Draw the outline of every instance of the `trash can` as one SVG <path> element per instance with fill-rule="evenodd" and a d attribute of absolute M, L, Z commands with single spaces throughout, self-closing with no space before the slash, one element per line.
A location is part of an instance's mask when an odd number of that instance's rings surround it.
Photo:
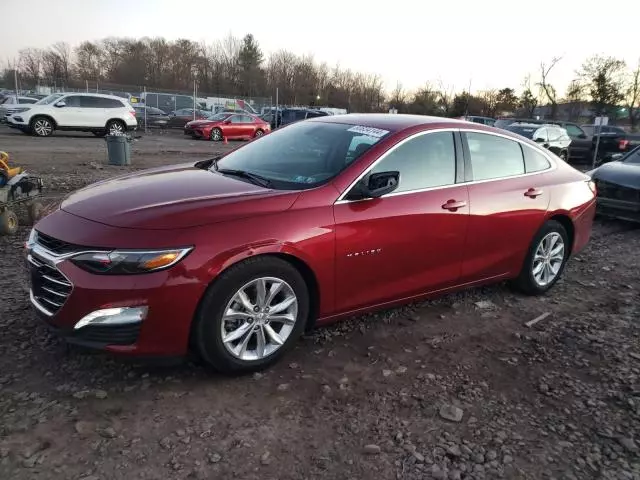
<path fill-rule="evenodd" d="M 109 165 L 114 165 L 121 166 L 130 165 L 131 149 L 132 138 L 125 134 L 110 134 L 105 137 L 107 143 L 108 161 Z"/>

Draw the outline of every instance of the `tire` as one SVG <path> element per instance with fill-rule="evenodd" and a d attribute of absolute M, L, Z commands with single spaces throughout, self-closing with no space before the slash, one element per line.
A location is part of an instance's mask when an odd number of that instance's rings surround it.
<path fill-rule="evenodd" d="M 547 292 L 559 279 L 564 271 L 568 259 L 570 254 L 570 246 L 568 234 L 562 224 L 554 220 L 550 220 L 545 223 L 536 234 L 533 239 L 525 260 L 521 271 L 514 283 L 517 288 L 524 293 L 530 295 L 541 295 Z M 551 241 L 551 252 L 557 251 L 559 239 L 562 241 L 562 252 L 550 257 L 551 259 L 555 258 L 556 261 L 551 260 L 548 264 L 545 260 L 539 261 L 536 257 L 540 254 L 546 254 L 538 250 L 544 248 L 543 241 L 547 246 Z M 550 268 L 546 271 L 554 274 L 545 280 L 545 264 Z M 536 275 L 535 270 L 539 270 L 539 265 L 543 265 L 541 273 Z"/>
<path fill-rule="evenodd" d="M 30 129 L 34 136 L 45 137 L 52 135 L 55 128 L 54 124 L 49 118 L 45 117 L 36 117 L 30 121 Z"/>
<path fill-rule="evenodd" d="M 123 121 L 117 120 L 110 120 L 106 125 L 106 131 L 108 134 L 121 133 L 125 133 L 126 131 L 126 126 Z"/>
<path fill-rule="evenodd" d="M 254 138 L 258 138 L 264 135 L 264 134 L 263 130 L 259 129 L 255 131 Z"/>
<path fill-rule="evenodd" d="M 274 363 L 292 347 L 305 329 L 309 312 L 309 297 L 308 288 L 300 272 L 288 262 L 273 257 L 263 256 L 246 260 L 231 267 L 220 275 L 207 290 L 199 306 L 192 329 L 192 344 L 202 360 L 217 371 L 227 374 L 237 374 L 258 371 Z M 281 307 L 291 301 L 291 295 L 296 299 L 285 308 L 269 314 L 254 310 L 256 303 L 257 286 L 261 278 L 265 283 L 266 299 L 262 306 Z M 273 285 L 278 283 L 282 284 L 278 293 L 269 301 L 269 294 Z M 245 293 L 249 309 L 245 309 L 240 302 L 238 294 L 241 290 Z M 236 320 L 229 317 L 223 321 L 223 313 L 234 309 Z M 288 317 L 287 321 L 275 320 L 274 314 L 279 317 Z M 276 334 L 281 343 L 274 342 L 271 332 Z M 239 334 L 236 338 L 229 338 L 232 332 Z M 222 340 L 224 333 L 229 339 L 226 343 Z M 259 340 L 263 339 L 261 351 Z"/>
<path fill-rule="evenodd" d="M 220 128 L 213 128 L 211 131 L 210 136 L 210 140 L 213 141 L 219 141 L 223 140 L 223 134 Z"/>
<path fill-rule="evenodd" d="M 16 233 L 18 229 L 19 225 L 18 218 L 15 212 L 6 209 L 0 213 L 0 235 L 12 235 Z"/>

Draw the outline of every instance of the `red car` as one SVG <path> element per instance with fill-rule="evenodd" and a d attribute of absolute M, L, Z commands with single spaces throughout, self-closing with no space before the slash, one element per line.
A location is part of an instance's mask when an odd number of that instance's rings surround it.
<path fill-rule="evenodd" d="M 568 259 L 588 243 L 595 210 L 595 188 L 590 179 L 532 141 L 502 130 L 449 119 L 406 115 L 354 115 L 326 116 L 293 124 L 215 159 L 152 169 L 97 183 L 68 196 L 56 211 L 38 222 L 25 245 L 31 272 L 31 301 L 46 323 L 70 341 L 127 355 L 186 355 L 190 350 L 218 369 L 228 372 L 251 371 L 277 360 L 307 328 L 359 313 L 488 283 L 511 279 L 526 294 L 544 294 L 560 277 Z"/>
<path fill-rule="evenodd" d="M 213 141 L 219 141 L 225 138 L 230 139 L 249 139 L 261 136 L 271 131 L 270 124 L 256 116 L 245 113 L 217 113 L 203 120 L 197 120 L 189 122 L 185 125 L 184 130 L 185 135 L 190 135 L 195 138 L 202 138 L 209 139 Z"/>

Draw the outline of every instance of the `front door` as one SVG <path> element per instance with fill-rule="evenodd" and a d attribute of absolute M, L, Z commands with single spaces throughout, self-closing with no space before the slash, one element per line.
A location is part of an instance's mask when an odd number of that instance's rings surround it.
<path fill-rule="evenodd" d="M 56 121 L 59 127 L 79 127 L 83 126 L 83 111 L 81 107 L 81 96 L 77 95 L 70 95 L 60 99 L 66 104 L 61 107 L 57 106 L 58 101 L 54 106 L 56 109 Z"/>
<path fill-rule="evenodd" d="M 569 148 L 569 161 L 580 162 L 590 162 L 592 154 L 592 141 L 581 128 L 575 125 L 568 124 L 564 127 L 571 140 Z"/>
<path fill-rule="evenodd" d="M 545 155 L 532 147 L 504 137 L 485 133 L 468 132 L 463 134 L 467 156 L 467 172 L 469 183 L 470 214 L 467 240 L 461 278 L 464 283 L 495 277 L 510 273 L 518 273 L 533 237 L 544 221 L 550 199 L 549 187 L 546 183 L 547 176 L 542 173 L 552 167 Z"/>
<path fill-rule="evenodd" d="M 355 201 L 341 200 L 334 205 L 336 228 L 336 289 L 337 309 L 343 312 L 440 289 L 455 285 L 459 279 L 468 220 L 469 205 L 467 187 L 455 182 L 460 178 L 456 174 L 462 167 L 462 155 L 456 156 L 456 134 L 451 131 L 433 131 L 419 134 L 393 148 L 374 164 L 369 173 L 388 171 L 400 171 L 400 180 L 397 190 L 380 198 Z"/>

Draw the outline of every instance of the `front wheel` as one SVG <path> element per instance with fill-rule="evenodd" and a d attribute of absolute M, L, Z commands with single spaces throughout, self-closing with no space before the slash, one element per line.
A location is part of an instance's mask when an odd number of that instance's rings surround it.
<path fill-rule="evenodd" d="M 32 131 L 34 135 L 42 137 L 46 137 L 52 135 L 54 130 L 54 126 L 52 122 L 48 118 L 42 117 L 37 117 L 32 121 L 30 130 Z"/>
<path fill-rule="evenodd" d="M 254 136 L 254 138 L 258 138 L 264 135 L 264 132 L 262 130 L 258 129 L 255 133 Z"/>
<path fill-rule="evenodd" d="M 219 128 L 213 128 L 210 134 L 210 137 L 211 141 L 218 141 L 222 140 L 223 137 L 222 132 Z"/>
<path fill-rule="evenodd" d="M 0 214 L 0 235 L 12 235 L 16 233 L 19 225 L 18 218 L 15 212 L 5 209 Z"/>
<path fill-rule="evenodd" d="M 530 295 L 540 295 L 546 293 L 559 279 L 563 272 L 570 253 L 569 237 L 563 225 L 555 220 L 550 220 L 545 223 L 537 233 L 532 242 L 520 274 L 514 284 L 523 292 Z"/>
<path fill-rule="evenodd" d="M 223 273 L 206 292 L 196 315 L 192 336 L 194 346 L 207 364 L 224 373 L 244 373 L 259 370 L 275 362 L 292 346 L 303 332 L 309 312 L 309 295 L 306 283 L 298 270 L 287 262 L 274 257 L 256 257 L 235 265 Z"/>

